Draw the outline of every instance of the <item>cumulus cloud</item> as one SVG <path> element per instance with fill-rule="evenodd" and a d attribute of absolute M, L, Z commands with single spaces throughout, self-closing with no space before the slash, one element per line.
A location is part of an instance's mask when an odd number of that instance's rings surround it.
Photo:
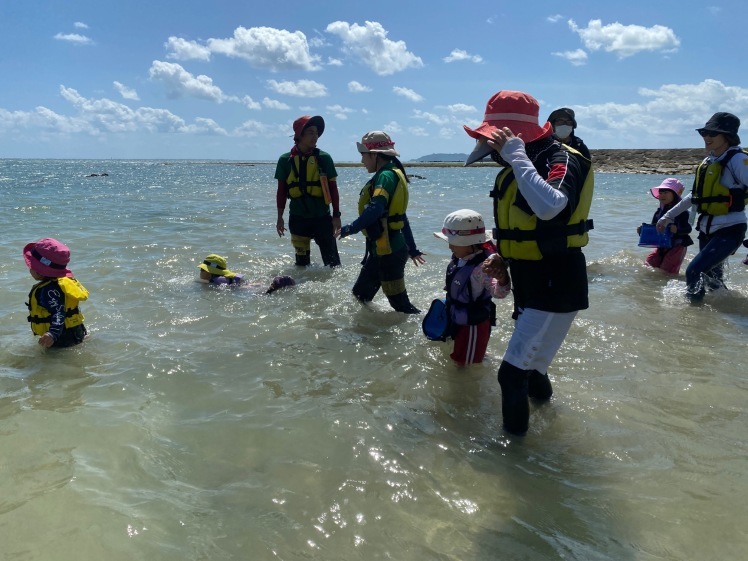
<path fill-rule="evenodd" d="M 473 113 L 477 111 L 477 110 L 474 106 L 461 103 L 453 104 L 447 106 L 448 110 L 453 113 Z"/>
<path fill-rule="evenodd" d="M 387 38 L 388 33 L 380 23 L 366 21 L 364 26 L 355 23 L 351 24 L 341 21 L 336 21 L 327 26 L 326 31 L 339 37 L 343 43 L 342 50 L 352 58 L 362 61 L 378 75 L 390 75 L 408 68 L 418 68 L 424 66 L 421 58 L 408 51 L 404 41 L 393 41 Z"/>
<path fill-rule="evenodd" d="M 435 124 L 439 125 L 443 125 L 451 121 L 449 117 L 445 117 L 432 113 L 419 110 L 415 110 L 413 114 L 414 118 L 418 119 L 422 119 Z"/>
<path fill-rule="evenodd" d="M 198 60 L 209 61 L 211 56 L 210 49 L 193 41 L 189 41 L 181 38 L 170 36 L 164 46 L 167 50 L 166 58 L 177 60 Z"/>
<path fill-rule="evenodd" d="M 408 132 L 414 136 L 426 137 L 430 135 L 429 134 L 424 128 L 420 127 L 409 127 Z"/>
<path fill-rule="evenodd" d="M 271 99 L 267 97 L 265 97 L 262 102 L 263 106 L 270 109 L 283 110 L 289 110 L 290 106 L 280 101 Z"/>
<path fill-rule="evenodd" d="M 336 66 L 338 67 L 343 66 L 343 62 L 341 60 L 329 57 L 328 60 L 327 65 L 330 66 Z"/>
<path fill-rule="evenodd" d="M 134 89 L 128 87 L 117 81 L 114 81 L 113 84 L 115 88 L 120 94 L 123 98 L 131 100 L 138 101 L 139 97 L 137 93 Z"/>
<path fill-rule="evenodd" d="M 546 17 L 547 21 L 551 23 L 556 23 L 564 18 L 561 14 L 556 14 Z"/>
<path fill-rule="evenodd" d="M 326 110 L 339 120 L 348 120 L 348 114 L 354 112 L 354 110 L 350 108 L 345 107 L 339 104 L 334 105 L 326 106 Z"/>
<path fill-rule="evenodd" d="M 666 84 L 656 89 L 642 88 L 638 90 L 643 102 L 624 104 L 608 103 L 577 107 L 576 112 L 580 128 L 588 127 L 596 131 L 600 137 L 622 145 L 640 145 L 643 138 L 652 146 L 680 146 L 684 137 L 693 138 L 695 128 L 702 126 L 715 111 L 727 111 L 741 115 L 748 112 L 748 88 L 728 86 L 717 80 L 708 79 L 696 84 Z"/>
<path fill-rule="evenodd" d="M 384 126 L 383 130 L 389 134 L 402 132 L 402 129 L 398 122 L 394 121 L 390 121 L 389 123 Z"/>
<path fill-rule="evenodd" d="M 93 40 L 86 36 L 78 34 L 73 33 L 69 34 L 57 33 L 53 38 L 57 40 L 62 41 L 69 42 L 78 45 L 93 45 Z"/>
<path fill-rule="evenodd" d="M 423 101 L 424 98 L 419 94 L 413 90 L 408 88 L 395 86 L 392 91 L 397 95 L 404 97 L 412 101 L 417 102 Z"/>
<path fill-rule="evenodd" d="M 443 62 L 449 63 L 457 61 L 463 61 L 467 60 L 476 63 L 480 63 L 484 59 L 479 55 L 472 55 L 468 53 L 464 50 L 458 49 L 454 49 L 448 56 L 443 58 Z"/>
<path fill-rule="evenodd" d="M 356 93 L 363 93 L 370 92 L 373 90 L 369 87 L 363 85 L 357 81 L 350 81 L 348 84 L 348 88 L 349 92 Z"/>
<path fill-rule="evenodd" d="M 164 83 L 167 89 L 167 94 L 169 98 L 175 99 L 183 97 L 190 97 L 212 101 L 219 103 L 236 99 L 225 95 L 219 87 L 215 85 L 210 77 L 203 75 L 195 76 L 176 63 L 166 62 L 155 60 L 149 70 L 149 75 L 152 80 L 160 81 Z"/>
<path fill-rule="evenodd" d="M 572 65 L 579 66 L 586 64 L 588 57 L 587 53 L 582 49 L 577 49 L 573 51 L 552 52 L 552 55 L 562 58 L 570 62 Z"/>
<path fill-rule="evenodd" d="M 227 131 L 216 123 L 213 119 L 197 117 L 192 125 L 191 124 L 184 126 L 181 132 L 193 134 L 213 135 L 226 136 L 228 135 Z"/>
<path fill-rule="evenodd" d="M 238 127 L 233 130 L 233 135 L 241 137 L 260 137 L 264 138 L 275 137 L 288 137 L 289 133 L 292 129 L 290 125 L 286 125 L 274 124 L 270 125 L 254 120 L 247 120 Z"/>
<path fill-rule="evenodd" d="M 209 38 L 206 46 L 213 53 L 241 59 L 246 61 L 256 68 L 264 68 L 272 71 L 289 70 L 305 70 L 309 71 L 319 69 L 319 57 L 311 55 L 305 34 L 300 31 L 292 32 L 286 30 L 267 27 L 256 27 L 247 29 L 241 26 L 235 29 L 233 37 L 224 39 Z"/>
<path fill-rule="evenodd" d="M 328 95 L 327 89 L 324 85 L 314 81 L 302 79 L 295 82 L 291 81 L 284 81 L 268 80 L 267 82 L 270 88 L 276 92 L 285 95 L 300 97 L 323 97 Z"/>
<path fill-rule="evenodd" d="M 659 51 L 672 52 L 680 46 L 680 41 L 671 28 L 660 25 L 656 25 L 649 28 L 637 25 L 623 25 L 617 22 L 603 26 L 601 20 L 590 20 L 586 28 L 581 28 L 572 20 L 568 21 L 570 29 L 579 35 L 585 47 L 591 51 L 603 50 L 607 52 L 615 53 L 620 59 L 632 56 L 643 51 Z"/>
<path fill-rule="evenodd" d="M 82 22 L 74 22 L 74 27 L 78 29 L 88 29 L 89 26 L 86 24 Z"/>
<path fill-rule="evenodd" d="M 258 102 L 254 101 L 252 97 L 248 95 L 243 96 L 239 101 L 249 109 L 254 110 L 260 110 L 262 105 Z"/>

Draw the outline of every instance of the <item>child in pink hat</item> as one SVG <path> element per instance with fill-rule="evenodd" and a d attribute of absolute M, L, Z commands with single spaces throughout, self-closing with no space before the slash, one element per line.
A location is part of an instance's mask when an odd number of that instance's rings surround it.
<path fill-rule="evenodd" d="M 84 325 L 84 317 L 78 306 L 78 302 L 87 300 L 88 292 L 74 277 L 72 272 L 67 266 L 70 260 L 70 252 L 67 246 L 53 238 L 45 238 L 25 245 L 23 252 L 24 259 L 32 277 L 38 282 L 32 287 L 27 304 L 30 313 L 28 317 L 33 333 L 40 337 L 39 344 L 44 347 L 68 347 L 81 343 L 88 334 Z"/>
<path fill-rule="evenodd" d="M 671 274 L 678 274 L 689 245 L 693 245 L 693 241 L 688 234 L 691 232 L 692 228 L 689 222 L 689 211 L 687 210 L 676 216 L 674 220 L 668 227 L 670 235 L 670 246 L 656 246 L 652 252 L 644 259 L 647 265 Z M 651 225 L 656 225 L 658 220 L 668 211 L 680 202 L 684 187 L 681 181 L 676 178 L 667 178 L 659 185 L 648 191 L 661 203 L 652 218 Z M 643 225 L 637 226 L 637 234 L 641 235 Z"/>

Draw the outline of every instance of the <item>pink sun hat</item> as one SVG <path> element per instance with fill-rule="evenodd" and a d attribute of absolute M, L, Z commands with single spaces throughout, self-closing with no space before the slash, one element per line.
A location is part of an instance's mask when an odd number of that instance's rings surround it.
<path fill-rule="evenodd" d="M 552 135 L 553 130 L 550 122 L 546 122 L 542 127 L 538 124 L 539 104 L 535 98 L 528 94 L 519 91 L 503 90 L 493 95 L 487 102 L 483 122 L 474 129 L 462 125 L 468 135 L 478 140 L 493 140 L 492 133 L 504 127 L 508 127 L 515 136 L 522 135 L 522 139 L 526 144 Z M 491 153 L 491 148 L 485 141 L 477 143 L 475 148 L 466 161 L 466 166 L 477 161 Z"/>
<path fill-rule="evenodd" d="M 67 276 L 72 277 L 73 273 L 67 267 L 70 260 L 70 252 L 68 247 L 64 244 L 53 238 L 45 238 L 35 242 L 29 243 L 24 247 L 23 254 L 25 262 L 30 269 L 43 276 L 54 278 L 59 278 Z"/>
<path fill-rule="evenodd" d="M 680 199 L 684 190 L 684 187 L 681 181 L 675 178 L 667 178 L 659 185 L 650 189 L 650 192 L 654 198 L 659 199 L 659 194 L 661 190 L 668 190 L 674 193 L 678 199 Z"/>

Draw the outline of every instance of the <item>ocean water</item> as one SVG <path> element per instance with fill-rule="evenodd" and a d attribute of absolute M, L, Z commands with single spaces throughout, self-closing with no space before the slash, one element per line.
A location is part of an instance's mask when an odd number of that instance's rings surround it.
<path fill-rule="evenodd" d="M 1 219 L 0 300 L 0 560 L 396 560 L 400 561 L 748 559 L 745 505 L 748 500 L 748 390 L 745 343 L 748 332 L 748 268 L 741 264 L 743 249 L 729 261 L 728 289 L 710 293 L 702 306 L 688 306 L 683 297 L 684 279 L 649 270 L 642 264 L 648 249 L 637 247 L 636 225 L 651 218 L 657 203 L 647 192 L 662 176 L 598 174 L 592 213 L 596 226 L 587 249 L 591 307 L 580 313 L 551 369 L 556 394 L 550 403 L 531 407 L 531 431 L 521 440 L 502 433 L 496 372 L 511 331 L 511 298 L 497 302 L 499 318 L 485 363 L 461 370 L 449 363 L 450 344 L 429 342 L 421 335 L 420 318 L 392 312 L 381 294 L 369 307 L 360 306 L 350 294 L 363 252 L 363 238 L 354 235 L 339 244 L 344 267 L 333 271 L 322 268 L 316 246 L 309 270 L 296 270 L 289 239 L 275 234 L 274 166 L 148 161 L 0 160 Z M 445 244 L 432 236 L 448 212 L 467 207 L 491 216 L 489 193 L 495 168 L 414 168 L 409 217 L 428 264 L 405 270 L 411 300 L 424 310 L 441 291 L 449 255 Z M 82 306 L 91 337 L 73 349 L 43 350 L 29 331 L 24 303 L 33 283 L 20 254 L 25 243 L 51 235 L 71 247 L 71 267 L 91 295 Z M 257 286 L 235 290 L 212 289 L 195 282 L 198 263 L 212 251 L 227 256 L 231 269 L 246 274 Z M 368 176 L 361 167 L 339 168 L 344 223 L 353 219 L 358 192 Z M 277 274 L 294 275 L 299 285 L 266 297 L 262 291 Z"/>

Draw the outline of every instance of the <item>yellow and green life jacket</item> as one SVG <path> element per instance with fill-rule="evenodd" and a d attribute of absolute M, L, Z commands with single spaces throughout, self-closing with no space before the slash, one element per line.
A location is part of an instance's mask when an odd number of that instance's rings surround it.
<path fill-rule="evenodd" d="M 319 149 L 314 149 L 311 155 L 305 159 L 300 155 L 290 157 L 291 170 L 286 181 L 288 197 L 292 199 L 297 199 L 306 196 L 324 198 L 324 191 L 321 176 L 326 176 L 325 172 L 320 164 Z"/>
<path fill-rule="evenodd" d="M 554 220 L 539 220 L 519 191 L 512 167 L 506 167 L 496 178 L 494 189 L 490 194 L 494 200 L 494 217 L 496 226 L 494 234 L 499 252 L 504 258 L 536 261 L 552 255 L 560 254 L 571 248 L 580 248 L 586 246 L 589 240 L 588 230 L 593 229 L 593 222 L 588 217 L 591 205 L 594 186 L 594 175 L 589 167 L 577 204 L 568 220 L 564 223 Z M 565 145 L 561 145 L 563 149 L 583 157 L 580 153 Z"/>
<path fill-rule="evenodd" d="M 40 305 L 37 296 L 38 290 L 50 284 L 57 284 L 64 295 L 65 301 L 65 328 L 71 328 L 83 324 L 85 318 L 78 307 L 78 302 L 88 299 L 88 291 L 77 279 L 66 277 L 43 280 L 34 285 L 29 294 L 29 300 L 27 304 L 30 314 L 27 319 L 31 324 L 32 333 L 41 336 L 48 332 L 51 326 L 50 313 L 47 309 Z"/>
<path fill-rule="evenodd" d="M 372 179 L 368 181 L 361 191 L 358 204 L 359 216 L 363 213 L 365 207 L 373 198 L 381 196 L 385 198 L 387 211 L 376 228 L 371 228 L 362 230 L 365 236 L 376 243 L 377 255 L 388 255 L 392 253 L 389 238 L 390 232 L 398 232 L 404 228 L 409 196 L 407 179 L 400 169 L 388 167 L 375 173 Z M 390 194 L 387 190 L 381 187 L 376 187 L 376 181 L 382 171 L 391 171 L 397 176 L 398 180 L 394 193 Z"/>
<path fill-rule="evenodd" d="M 732 157 L 739 153 L 748 154 L 748 151 L 739 149 L 731 149 L 721 161 L 703 162 L 697 168 L 691 200 L 692 204 L 696 205 L 699 213 L 714 216 L 726 215 L 730 212 L 738 212 L 744 210 L 748 199 L 748 186 L 742 185 L 737 188 L 729 188 L 720 183 L 722 174 Z"/>

